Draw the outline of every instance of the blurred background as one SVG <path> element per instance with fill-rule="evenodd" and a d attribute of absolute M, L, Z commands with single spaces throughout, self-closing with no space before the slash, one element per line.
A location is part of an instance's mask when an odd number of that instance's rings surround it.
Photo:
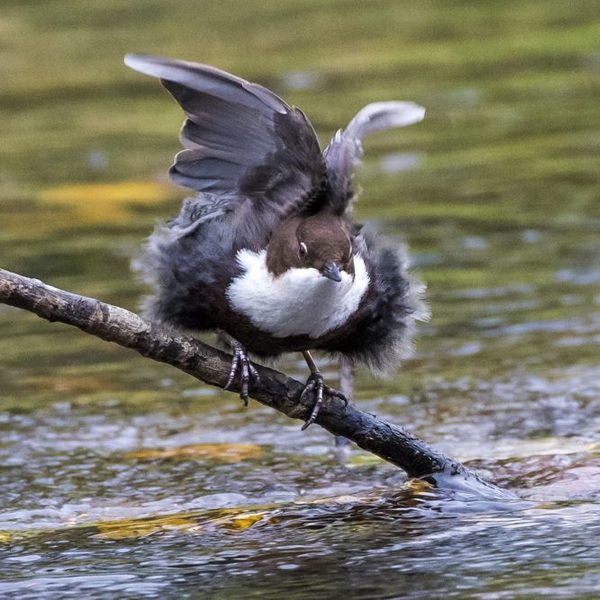
<path fill-rule="evenodd" d="M 358 598 L 417 598 L 594 597 L 600 586 L 600 446 L 600 21 L 596 1 L 504 0 L 493 2 L 264 0 L 260 2 L 2 0 L 0 26 L 0 267 L 135 310 L 144 289 L 129 269 L 156 221 L 176 213 L 185 192 L 169 183 L 166 173 L 175 152 L 182 113 L 157 81 L 127 70 L 121 63 L 125 52 L 145 52 L 208 63 L 267 86 L 309 115 L 323 144 L 367 102 L 392 99 L 417 101 L 428 109 L 424 123 L 369 138 L 358 178 L 363 189 L 355 214 L 411 247 L 415 272 L 427 282 L 432 321 L 419 327 L 415 356 L 385 382 L 359 371 L 355 398 L 362 408 L 402 425 L 532 502 L 527 508 L 504 510 L 458 498 L 440 498 L 406 481 L 397 469 L 354 449 L 343 464 L 334 458 L 331 437 L 314 426 L 308 430 L 252 402 L 246 411 L 236 396 L 204 386 L 190 377 L 67 327 L 0 305 L 0 595 L 24 598 L 71 593 L 130 597 L 325 598 L 344 591 Z M 278 366 L 301 379 L 307 371 L 295 355 Z M 338 365 L 323 363 L 327 379 L 334 384 Z"/>

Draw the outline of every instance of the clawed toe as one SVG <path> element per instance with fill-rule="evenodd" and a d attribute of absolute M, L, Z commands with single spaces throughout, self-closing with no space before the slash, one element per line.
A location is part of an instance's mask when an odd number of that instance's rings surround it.
<path fill-rule="evenodd" d="M 249 388 L 250 384 L 257 385 L 261 382 L 258 372 L 249 359 L 245 350 L 239 343 L 231 343 L 233 354 L 230 371 L 224 389 L 228 390 L 235 380 L 236 376 L 239 375 L 241 383 L 240 398 L 244 401 L 244 406 L 248 406 L 249 394 Z"/>
<path fill-rule="evenodd" d="M 327 385 L 324 385 L 326 395 L 330 396 L 335 397 L 343 401 L 344 405 L 344 406 L 348 406 L 349 401 L 348 400 L 344 394 L 340 391 Z"/>
<path fill-rule="evenodd" d="M 308 379 L 305 387 L 300 396 L 301 403 L 312 393 L 316 396 L 314 405 L 310 415 L 301 428 L 303 431 L 315 422 L 323 403 L 324 396 L 334 397 L 342 400 L 347 407 L 348 401 L 343 393 L 325 384 L 321 372 L 311 373 Z"/>

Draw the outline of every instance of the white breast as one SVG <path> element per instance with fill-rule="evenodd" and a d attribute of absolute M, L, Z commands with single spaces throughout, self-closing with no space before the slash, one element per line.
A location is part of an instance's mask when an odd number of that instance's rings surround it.
<path fill-rule="evenodd" d="M 244 315 L 258 328 L 276 337 L 302 335 L 317 338 L 343 324 L 357 309 L 369 285 L 369 278 L 364 261 L 360 256 L 355 256 L 355 278 L 345 272 L 341 272 L 342 282 L 334 282 L 324 277 L 315 268 L 293 268 L 276 278 L 266 268 L 266 250 L 256 253 L 245 249 L 238 252 L 237 260 L 244 273 L 239 277 L 234 279 L 227 290 L 227 296 L 231 307 Z"/>

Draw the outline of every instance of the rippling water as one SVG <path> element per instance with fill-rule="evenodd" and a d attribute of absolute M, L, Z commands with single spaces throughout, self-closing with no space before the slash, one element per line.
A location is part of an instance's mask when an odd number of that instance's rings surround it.
<path fill-rule="evenodd" d="M 391 98 L 415 100 L 429 109 L 424 124 L 370 139 L 360 179 L 364 192 L 356 213 L 412 247 L 415 269 L 426 282 L 433 319 L 419 330 L 415 355 L 393 379 L 381 381 L 359 372 L 355 399 L 363 409 L 404 425 L 518 496 L 516 500 L 483 500 L 460 490 L 440 492 L 407 480 L 399 470 L 355 449 L 340 458 L 327 434 L 314 427 L 302 433 L 296 424 L 254 403 L 245 411 L 237 398 L 72 329 L 0 306 L 0 598 L 74 597 L 329 598 L 344 592 L 351 598 L 597 598 L 600 587 L 600 218 L 598 153 L 600 142 L 600 24 L 594 2 L 463 2 L 447 5 L 382 1 L 362 3 L 308 1 L 202 4 L 139 0 L 127 3 L 6 1 L 0 17 L 0 73 L 7 84 L 0 91 L 0 266 L 134 309 L 144 290 L 129 270 L 154 222 L 176 211 L 182 194 L 166 182 L 165 171 L 177 147 L 178 109 L 156 84 L 121 67 L 125 51 L 153 52 L 209 62 L 270 86 L 310 115 L 323 141 L 367 102 Z M 307 376 L 301 362 L 292 356 L 278 366 L 299 378 Z M 328 379 L 336 381 L 337 365 L 322 361 Z"/>

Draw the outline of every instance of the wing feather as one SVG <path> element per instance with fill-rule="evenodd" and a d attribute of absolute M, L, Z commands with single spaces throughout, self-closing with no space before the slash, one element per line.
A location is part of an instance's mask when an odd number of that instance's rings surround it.
<path fill-rule="evenodd" d="M 363 152 L 362 147 L 362 141 L 365 136 L 390 128 L 402 127 L 416 123 L 422 120 L 425 114 L 425 109 L 415 103 L 407 102 L 390 101 L 373 103 L 361 109 L 351 121 L 345 130 L 338 130 L 324 152 L 329 190 L 329 201 L 337 212 L 342 213 L 347 209 L 353 194 L 351 185 L 353 170 L 359 162 Z"/>
<path fill-rule="evenodd" d="M 195 63 L 142 55 L 126 55 L 125 62 L 128 66 L 143 73 L 159 78 L 183 109 L 187 117 L 179 136 L 184 149 L 177 155 L 170 171 L 172 179 L 178 184 L 223 200 L 228 200 L 229 210 L 238 210 L 245 205 L 250 218 L 279 219 L 301 209 L 322 186 L 325 176 L 325 164 L 313 126 L 300 110 L 289 106 L 275 94 L 263 87 L 212 67 Z"/>

